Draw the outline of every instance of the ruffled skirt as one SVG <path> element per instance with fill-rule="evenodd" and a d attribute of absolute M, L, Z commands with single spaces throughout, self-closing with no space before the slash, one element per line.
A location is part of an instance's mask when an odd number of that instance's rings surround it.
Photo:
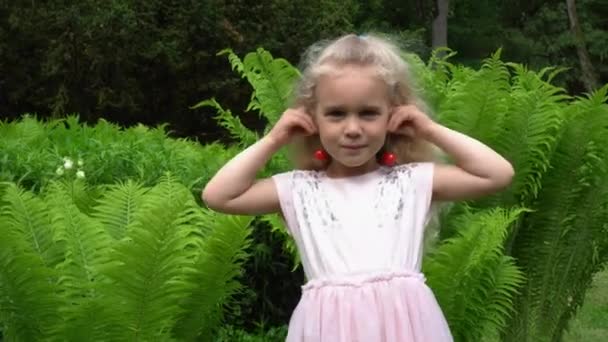
<path fill-rule="evenodd" d="M 400 271 L 396 272 L 373 274 L 364 274 L 339 278 L 323 279 L 314 279 L 306 283 L 302 288 L 302 297 L 291 317 L 286 342 L 444 342 L 453 341 L 448 325 L 431 289 L 425 283 L 424 276 L 419 272 Z"/>

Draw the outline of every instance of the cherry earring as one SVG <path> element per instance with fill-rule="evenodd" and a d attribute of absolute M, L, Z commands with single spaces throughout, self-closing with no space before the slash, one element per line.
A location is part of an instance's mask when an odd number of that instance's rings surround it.
<path fill-rule="evenodd" d="M 382 165 L 391 166 L 395 165 L 396 161 L 396 157 L 394 153 L 386 152 L 385 151 L 382 155 L 381 160 Z"/>
<path fill-rule="evenodd" d="M 396 156 L 394 153 L 387 151 L 387 147 L 391 146 L 390 141 L 392 137 L 389 133 L 386 138 L 385 146 L 383 148 L 383 152 L 380 159 L 380 163 L 383 165 L 388 166 L 394 166 L 396 163 Z"/>
<path fill-rule="evenodd" d="M 321 149 L 317 149 L 314 153 L 314 158 L 320 161 L 325 161 L 329 159 L 328 153 Z"/>

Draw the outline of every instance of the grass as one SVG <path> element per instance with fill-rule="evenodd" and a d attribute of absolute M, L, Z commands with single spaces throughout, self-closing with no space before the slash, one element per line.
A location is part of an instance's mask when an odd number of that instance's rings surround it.
<path fill-rule="evenodd" d="M 600 342 L 608 341 L 608 268 L 602 272 L 598 273 L 594 279 L 592 286 L 587 292 L 585 300 L 577 315 L 570 325 L 569 332 L 564 335 L 564 342 L 576 342 L 580 341 L 593 342 Z"/>

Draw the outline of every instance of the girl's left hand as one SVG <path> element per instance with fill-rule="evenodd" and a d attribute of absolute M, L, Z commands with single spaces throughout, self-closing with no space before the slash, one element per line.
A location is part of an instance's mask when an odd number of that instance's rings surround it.
<path fill-rule="evenodd" d="M 388 124 L 387 129 L 391 133 L 407 136 L 411 138 L 421 138 L 425 139 L 435 122 L 431 119 L 414 105 L 403 105 L 394 107 L 391 113 Z"/>

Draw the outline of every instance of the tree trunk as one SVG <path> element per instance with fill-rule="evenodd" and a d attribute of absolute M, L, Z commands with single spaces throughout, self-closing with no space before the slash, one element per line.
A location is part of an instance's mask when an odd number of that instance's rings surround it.
<path fill-rule="evenodd" d="M 449 0 L 437 0 L 437 15 L 434 19 L 432 25 L 432 48 L 435 49 L 441 47 L 447 47 L 447 26 L 448 24 L 447 19 L 449 7 Z"/>
<path fill-rule="evenodd" d="M 591 62 L 586 46 L 583 32 L 579 24 L 576 8 L 575 0 L 566 0 L 569 19 L 570 23 L 571 31 L 574 37 L 578 56 L 581 67 L 583 82 L 587 91 L 591 92 L 598 87 L 598 78 L 596 74 L 592 63 Z"/>

